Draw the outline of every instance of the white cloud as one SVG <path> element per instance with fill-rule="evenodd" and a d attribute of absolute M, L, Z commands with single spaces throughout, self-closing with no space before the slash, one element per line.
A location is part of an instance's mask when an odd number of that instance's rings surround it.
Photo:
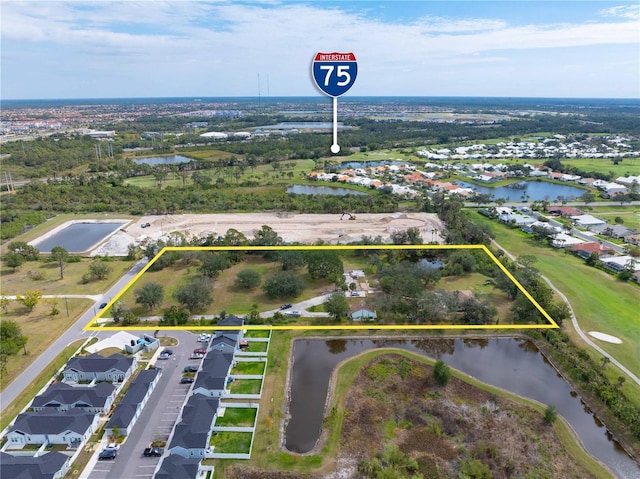
<path fill-rule="evenodd" d="M 600 15 L 608 17 L 617 17 L 636 20 L 640 19 L 640 4 L 635 4 L 633 5 L 625 5 L 607 8 L 600 11 Z"/>

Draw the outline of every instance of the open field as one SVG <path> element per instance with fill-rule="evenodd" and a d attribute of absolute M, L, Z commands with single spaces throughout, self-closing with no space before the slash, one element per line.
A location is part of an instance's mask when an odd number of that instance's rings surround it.
<path fill-rule="evenodd" d="M 628 228 L 640 231 L 640 208 L 636 206 L 598 206 L 596 204 L 589 205 L 588 213 L 601 218 L 613 224 L 616 217 L 622 218 L 624 222 L 622 225 Z"/>
<path fill-rule="evenodd" d="M 640 175 L 640 158 L 625 158 L 616 165 L 610 159 L 604 158 L 575 158 L 570 159 L 560 159 L 563 165 L 576 167 L 584 171 L 591 171 L 604 174 L 609 174 L 613 172 L 615 178 L 628 175 L 635 176 Z"/>
<path fill-rule="evenodd" d="M 92 304 L 91 300 L 81 299 L 70 299 L 66 302 L 62 299 L 54 301 L 59 312 L 55 317 L 51 315 L 54 300 L 42 299 L 32 312 L 28 312 L 24 306 L 16 301 L 11 301 L 8 307 L 8 314 L 2 314 L 2 319 L 15 321 L 20 327 L 22 334 L 28 338 L 26 345 L 26 356 L 22 350 L 16 354 L 8 357 L 6 374 L 3 375 L 1 384 L 2 388 L 16 378 L 20 373 L 25 364 L 42 353 L 80 317 Z M 69 315 L 66 308 L 68 303 Z"/>
<path fill-rule="evenodd" d="M 392 232 L 401 231 L 414 227 L 419 229 L 425 242 L 433 240 L 431 233 L 432 229 L 442 231 L 444 227 L 436 215 L 429 213 L 373 213 L 358 214 L 355 220 L 341 220 L 341 214 L 314 214 L 264 213 L 154 215 L 144 216 L 126 229 L 131 237 L 158 239 L 165 233 L 180 232 L 189 237 L 211 234 L 216 235 L 223 235 L 230 229 L 235 229 L 252 239 L 255 231 L 260 229 L 262 225 L 269 225 L 287 243 L 301 243 L 312 244 L 320 240 L 331 244 L 344 243 L 358 240 L 363 236 L 375 237 L 380 236 L 387 242 Z M 113 255 L 127 253 L 114 249 Z M 141 224 L 151 224 L 142 230 Z M 108 251 L 110 241 L 106 247 Z"/>
<path fill-rule="evenodd" d="M 112 269 L 103 280 L 92 280 L 84 285 L 81 280 L 83 275 L 88 273 L 90 260 L 84 259 L 80 262 L 64 264 L 64 278 L 60 280 L 59 268 L 56 262 L 32 261 L 26 262 L 14 272 L 10 269 L 5 267 L 0 271 L 2 294 L 7 295 L 23 294 L 27 290 L 39 290 L 45 295 L 56 295 L 75 294 L 98 295 L 105 291 L 120 278 L 133 266 L 134 262 L 119 260 L 104 262 Z M 42 279 L 33 279 L 34 273 L 42 275 Z"/>

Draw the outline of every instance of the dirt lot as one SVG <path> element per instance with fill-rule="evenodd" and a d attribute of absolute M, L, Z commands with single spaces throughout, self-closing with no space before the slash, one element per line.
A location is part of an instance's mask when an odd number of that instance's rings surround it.
<path fill-rule="evenodd" d="M 156 240 L 169 233 L 181 232 L 189 236 L 224 235 L 228 229 L 236 229 L 249 238 L 254 237 L 253 232 L 263 225 L 271 226 L 286 242 L 314 243 L 319 239 L 331 244 L 356 241 L 365 236 L 375 237 L 380 236 L 387 242 L 392 232 L 405 230 L 412 227 L 418 228 L 425 243 L 433 241 L 442 242 L 439 232 L 443 230 L 443 225 L 435 214 L 415 213 L 358 214 L 354 220 L 349 220 L 346 214 L 342 220 L 340 214 L 248 213 L 244 214 L 214 214 L 146 216 L 129 225 L 96 250 L 92 254 L 126 255 L 128 244 L 133 241 L 140 241 L 146 238 Z"/>

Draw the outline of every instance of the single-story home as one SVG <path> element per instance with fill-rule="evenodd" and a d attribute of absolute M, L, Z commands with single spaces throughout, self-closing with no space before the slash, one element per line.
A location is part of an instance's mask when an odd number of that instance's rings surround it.
<path fill-rule="evenodd" d="M 636 232 L 624 226 L 617 224 L 612 225 L 604 223 L 606 224 L 597 225 L 590 227 L 590 231 L 601 235 L 614 237 L 620 239 L 634 234 Z"/>
<path fill-rule="evenodd" d="M 199 394 L 211 397 L 219 398 L 225 395 L 227 379 L 233 364 L 234 354 L 216 349 L 208 352 L 202 363 L 201 370 L 197 375 L 193 388 L 194 394 Z"/>
<path fill-rule="evenodd" d="M 584 259 L 590 258 L 591 254 L 595 253 L 601 256 L 609 255 L 614 253 L 613 249 L 605 245 L 601 244 L 597 242 L 588 242 L 586 243 L 576 244 L 571 247 L 572 252 Z"/>
<path fill-rule="evenodd" d="M 571 216 L 571 220 L 578 226 L 583 227 L 589 227 L 602 224 L 606 224 L 606 222 L 600 219 L 588 214 L 583 215 Z"/>
<path fill-rule="evenodd" d="M 160 369 L 144 369 L 138 374 L 121 400 L 117 405 L 111 417 L 105 427 L 105 434 L 108 436 L 115 436 L 117 431 L 121 435 L 127 436 L 130 432 L 141 413 L 156 385 L 159 379 L 161 371 Z"/>
<path fill-rule="evenodd" d="M 181 419 L 175 428 L 169 444 L 168 449 L 172 455 L 177 455 L 187 458 L 204 458 L 206 453 L 209 448 L 209 442 L 214 424 L 218 414 L 219 401 L 200 394 L 193 394 L 189 398 L 182 411 Z"/>
<path fill-rule="evenodd" d="M 558 248 L 562 248 L 579 244 L 585 243 L 585 241 L 563 233 L 557 233 L 553 238 L 551 242 L 551 246 Z"/>
<path fill-rule="evenodd" d="M 631 267 L 634 272 L 640 270 L 640 260 L 631 256 L 628 255 L 624 256 L 616 256 L 601 258 L 600 261 L 605 267 L 612 270 L 617 273 L 622 271 L 629 266 Z"/>
<path fill-rule="evenodd" d="M 79 408 L 86 412 L 105 414 L 109 411 L 115 399 L 117 392 L 116 387 L 110 383 L 105 382 L 101 382 L 92 386 L 74 386 L 63 382 L 55 383 L 48 387 L 44 393 L 35 397 L 30 406 L 33 410 L 37 412 L 45 409 L 62 411 L 66 411 L 73 408 Z"/>
<path fill-rule="evenodd" d="M 355 321 L 376 320 L 377 316 L 376 312 L 365 308 L 363 308 L 351 313 L 351 319 Z"/>
<path fill-rule="evenodd" d="M 51 411 L 27 412 L 19 414 L 6 436 L 9 444 L 9 448 L 19 447 L 29 444 L 65 444 L 70 448 L 81 448 L 97 428 L 99 423 L 99 414 L 86 412 L 76 407 L 65 412 Z"/>
<path fill-rule="evenodd" d="M 0 452 L 0 477 L 4 478 L 31 479 L 62 479 L 67 473 L 71 464 L 71 457 L 58 451 L 52 451 L 47 453 L 35 456 L 31 455 L 26 456 L 9 454 L 4 452 Z"/>
<path fill-rule="evenodd" d="M 127 357 L 121 354 L 116 353 L 108 357 L 104 357 L 98 354 L 93 354 L 86 356 L 77 356 L 70 359 L 67 363 L 63 372 L 63 382 L 97 381 L 120 382 L 125 382 L 131 375 L 135 369 L 137 362 L 136 357 Z"/>
<path fill-rule="evenodd" d="M 155 479 L 194 479 L 202 477 L 200 474 L 201 467 L 200 465 L 201 459 L 195 459 L 185 458 L 179 455 L 172 454 L 168 456 L 165 456 L 160 464 L 160 466 L 154 476 Z"/>

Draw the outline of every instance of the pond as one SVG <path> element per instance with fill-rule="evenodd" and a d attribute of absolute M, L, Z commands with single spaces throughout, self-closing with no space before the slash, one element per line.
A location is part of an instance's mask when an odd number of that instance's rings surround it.
<path fill-rule="evenodd" d="M 367 193 L 346 188 L 322 186 L 298 185 L 292 185 L 287 188 L 286 192 L 288 193 L 308 195 L 316 195 L 320 194 L 327 195 L 337 195 L 342 196 L 351 194 L 352 195 L 367 195 Z"/>
<path fill-rule="evenodd" d="M 584 194 L 587 190 L 573 186 L 559 184 L 542 181 L 524 181 L 513 185 L 497 187 L 480 186 L 462 181 L 456 183 L 463 187 L 471 188 L 478 193 L 492 195 L 496 198 L 501 198 L 511 202 L 532 201 L 540 201 L 544 200 L 553 201 L 562 196 L 569 201 L 575 200 Z"/>
<path fill-rule="evenodd" d="M 81 222 L 67 223 L 31 243 L 43 253 L 50 253 L 52 248 L 59 245 L 71 253 L 81 253 L 87 251 L 120 229 L 127 221 L 122 222 Z"/>
<path fill-rule="evenodd" d="M 611 440 L 606 429 L 589 411 L 572 389 L 541 354 L 534 344 L 527 340 L 510 338 L 493 338 L 489 339 L 423 339 L 419 340 L 375 339 L 296 340 L 294 344 L 290 391 L 292 396 L 289 407 L 290 419 L 285 430 L 285 446 L 290 451 L 304 453 L 314 449 L 321 429 L 330 376 L 338 363 L 357 354 L 372 349 L 384 347 L 396 347 L 443 360 L 449 365 L 487 383 L 546 404 L 554 404 L 558 411 L 571 425 L 589 453 L 604 463 L 621 479 L 637 479 L 640 475 L 640 468 L 615 441 Z"/>
<path fill-rule="evenodd" d="M 383 160 L 378 161 L 366 161 L 360 162 L 356 161 L 344 162 L 340 163 L 339 168 L 368 168 L 381 166 L 386 165 L 406 165 L 411 163 L 407 161 L 399 161 Z"/>
<path fill-rule="evenodd" d="M 183 163 L 187 163 L 195 160 L 191 158 L 180 155 L 169 155 L 171 156 L 155 157 L 148 157 L 144 158 L 134 159 L 134 162 L 140 164 L 146 164 L 151 166 L 160 165 L 176 164 Z"/>

